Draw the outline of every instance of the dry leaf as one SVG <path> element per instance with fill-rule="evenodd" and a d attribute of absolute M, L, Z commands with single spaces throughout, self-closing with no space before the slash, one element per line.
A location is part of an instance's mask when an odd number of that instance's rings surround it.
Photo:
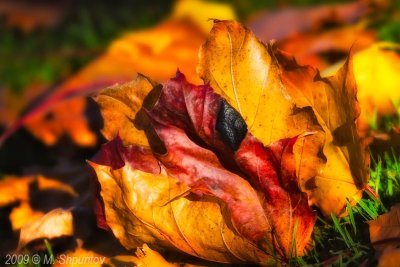
<path fill-rule="evenodd" d="M 35 221 L 40 218 L 45 214 L 44 211 L 48 211 L 56 207 L 61 203 L 66 204 L 70 201 L 73 201 L 78 195 L 72 187 L 59 181 L 39 176 L 29 176 L 27 177 L 8 177 L 0 181 L 0 206 L 3 207 L 16 203 L 20 204 L 12 208 L 10 215 L 10 219 L 13 230 L 17 230 L 27 224 Z M 46 194 L 58 195 L 58 198 L 54 198 L 50 203 L 42 197 L 50 197 Z"/>
<path fill-rule="evenodd" d="M 145 243 L 151 244 L 158 249 L 168 248 L 174 250 L 178 249 L 201 258 L 222 262 L 264 261 L 268 257 L 249 242 L 237 236 L 225 223 L 218 203 L 213 197 L 205 197 L 200 201 L 191 201 L 183 196 L 190 189 L 171 177 L 164 175 L 155 175 L 134 169 L 128 165 L 120 169 L 114 170 L 110 167 L 91 163 L 97 174 L 101 188 L 108 189 L 100 191 L 104 204 L 106 220 L 115 235 L 126 248 L 135 248 Z"/>
<path fill-rule="evenodd" d="M 400 100 L 400 95 L 397 89 L 400 85 L 400 80 L 397 74 L 400 70 L 400 57 L 398 51 L 400 47 L 396 44 L 392 43 L 376 43 L 368 48 L 360 51 L 354 55 L 353 61 L 355 78 L 359 92 L 357 97 L 360 102 L 361 108 L 360 118 L 357 122 L 358 129 L 361 135 L 366 136 L 373 136 L 374 139 L 381 139 L 380 135 L 370 133 L 370 125 L 371 119 L 377 116 L 393 115 L 397 115 L 397 106 Z M 343 63 L 339 62 L 323 71 L 323 75 L 326 76 L 336 73 Z M 396 135 L 390 136 L 384 135 L 383 137 L 387 139 L 391 139 L 391 143 L 396 141 Z M 381 90 L 375 90 L 378 86 Z"/>
<path fill-rule="evenodd" d="M 87 105 L 84 95 L 88 95 L 101 88 L 107 87 L 119 82 L 125 82 L 134 78 L 138 72 L 145 74 L 158 81 L 164 81 L 175 74 L 177 67 L 188 74 L 188 79 L 195 83 L 199 81 L 195 69 L 197 58 L 198 48 L 204 40 L 205 36 L 197 26 L 183 20 L 170 20 L 150 29 L 128 34 L 114 41 L 105 53 L 59 87 L 10 126 L 0 137 L 0 144 L 20 127 L 26 125 L 35 136 L 47 145 L 53 145 L 64 135 L 69 135 L 76 144 L 83 146 L 92 146 L 96 144 L 97 138 L 90 128 L 85 112 Z"/>
<path fill-rule="evenodd" d="M 233 109 L 208 86 L 195 86 L 187 82 L 181 73 L 164 86 L 158 102 L 149 113 L 151 122 L 164 145 L 168 153 L 158 156 L 162 168 L 148 149 L 135 146 L 124 147 L 119 136 L 104 146 L 91 164 L 97 174 L 101 189 L 100 194 L 104 205 L 105 222 L 126 248 L 133 248 L 144 242 L 160 248 L 177 248 L 192 255 L 212 261 L 225 262 L 261 262 L 267 259 L 273 260 L 272 254 L 277 259 L 285 261 L 291 256 L 303 254 L 308 246 L 316 215 L 308 207 L 307 198 L 298 189 L 292 148 L 297 138 L 280 140 L 269 147 L 265 147 L 249 134 L 237 133 L 230 139 L 221 125 L 230 125 Z M 226 165 L 222 166 L 217 157 L 212 151 L 193 142 L 185 133 L 194 129 L 192 133 L 221 152 L 216 155 L 231 157 L 251 181 L 253 188 L 245 179 L 232 172 Z M 244 122 L 237 111 L 235 119 Z M 119 89 L 131 90 L 128 85 Z M 121 109 L 113 109 L 117 112 L 125 112 Z M 296 235 L 294 246 L 293 235 Z M 196 195 L 201 197 L 196 201 Z"/>
<path fill-rule="evenodd" d="M 379 259 L 378 263 L 378 267 L 396 267 L 399 265 L 400 257 L 400 250 L 398 249 L 394 249 L 390 250 L 385 250 Z"/>
<path fill-rule="evenodd" d="M 126 248 L 134 248 L 146 243 L 158 249 L 177 249 L 198 257 L 217 262 L 253 262 L 258 263 L 277 260 L 281 263 L 296 255 L 303 255 L 308 247 L 315 217 L 308 204 L 315 204 L 326 214 L 334 213 L 342 214 L 347 199 L 360 195 L 367 181 L 366 153 L 356 131 L 355 121 L 359 113 L 351 61 L 351 57 L 336 76 L 322 79 L 314 68 L 300 66 L 288 55 L 275 49 L 273 45 L 264 46 L 245 28 L 233 21 L 215 21 L 211 35 L 201 49 L 198 70 L 206 85 L 198 86 L 188 83 L 181 72 L 162 87 L 160 96 L 154 107 L 146 107 L 149 123 L 143 128 L 154 128 L 163 146 L 156 149 L 150 145 L 156 140 L 149 140 L 140 147 L 134 142 L 142 142 L 145 135 L 139 132 L 138 140 L 118 136 L 103 146 L 91 164 L 97 175 L 100 186 L 100 195 L 104 211 L 97 213 Z M 101 97 L 111 94 L 118 101 L 114 110 L 121 119 L 113 121 L 109 129 L 126 128 L 134 134 L 138 130 L 132 120 L 138 112 L 141 101 L 135 98 L 150 90 L 151 82 L 140 76 L 133 84 L 107 89 Z M 102 109 L 110 111 L 112 106 L 103 105 Z M 108 138 L 115 136 L 118 132 L 114 131 Z"/>
<path fill-rule="evenodd" d="M 143 129 L 149 126 L 149 122 L 146 116 L 138 114 L 146 97 L 156 84 L 144 76 L 139 75 L 134 81 L 118 86 L 113 86 L 102 91 L 93 98 L 98 103 L 104 122 L 102 133 L 107 140 L 112 140 L 118 135 L 121 137 L 125 145 L 134 144 L 149 147 L 149 144 L 145 133 Z"/>
<path fill-rule="evenodd" d="M 317 70 L 309 66 L 299 66 L 294 59 L 283 53 L 277 53 L 282 67 L 282 80 L 297 102 L 298 107 L 312 107 L 318 121 L 325 133 L 325 142 L 323 153 L 326 158 L 326 163 L 323 167 L 319 166 L 317 175 L 310 179 L 300 176 L 300 185 L 303 190 L 308 193 L 311 203 L 315 203 L 326 215 L 332 212 L 340 214 L 348 198 L 354 202 L 354 197 L 361 197 L 361 193 L 369 179 L 369 154 L 365 145 L 358 135 L 355 122 L 359 115 L 359 105 L 357 101 L 357 89 L 352 68 L 352 57 L 351 53 L 345 65 L 333 77 L 321 78 Z M 311 188 L 307 184 L 314 184 Z"/>
<path fill-rule="evenodd" d="M 210 36 L 200 52 L 199 75 L 215 89 L 217 93 L 221 93 L 233 107 L 239 111 L 246 121 L 250 132 L 265 144 L 284 138 L 301 135 L 307 132 L 314 133 L 304 137 L 303 143 L 298 142 L 295 151 L 297 159 L 297 172 L 302 190 L 308 193 L 310 204 L 315 204 L 326 214 L 333 212 L 340 215 L 347 199 L 360 194 L 367 179 L 367 168 L 364 163 L 365 153 L 355 130 L 354 120 L 358 117 L 357 103 L 355 99 L 356 91 L 351 69 L 346 65 L 338 75 L 327 80 L 318 79 L 318 71 L 309 67 L 300 67 L 291 59 L 276 51 L 270 46 L 266 47 L 255 38 L 253 34 L 236 22 L 224 21 L 216 21 Z"/>
<path fill-rule="evenodd" d="M 370 239 L 375 248 L 381 251 L 385 249 L 388 246 L 395 244 L 397 244 L 400 239 L 400 205 L 398 204 L 393 206 L 388 213 L 381 215 L 375 220 L 369 221 L 369 225 Z"/>
<path fill-rule="evenodd" d="M 360 23 L 353 25 L 347 25 L 343 27 L 339 27 L 328 30 L 314 31 L 295 35 L 282 40 L 277 43 L 277 46 L 281 49 L 295 56 L 300 65 L 311 65 L 321 70 L 323 70 L 333 63 L 346 57 L 350 49 L 355 52 L 356 52 L 369 46 L 376 41 L 376 35 L 374 31 L 368 30 L 367 31 L 365 23 Z"/>
<path fill-rule="evenodd" d="M 97 136 L 90 128 L 89 121 L 84 115 L 87 108 L 87 100 L 84 98 L 78 98 L 76 99 L 68 100 L 58 104 L 53 110 L 47 112 L 45 116 L 37 119 L 35 118 L 25 123 L 25 127 L 36 137 L 46 144 L 51 145 L 55 144 L 60 138 L 66 134 L 79 146 L 88 147 L 93 146 L 97 141 Z"/>
<path fill-rule="evenodd" d="M 248 24 L 249 28 L 254 32 L 256 36 L 266 43 L 273 39 L 281 40 L 285 38 L 289 37 L 293 34 L 316 29 L 321 28 L 328 23 L 336 23 L 347 24 L 356 21 L 370 11 L 370 7 L 368 1 L 355 1 L 357 2 L 332 5 L 325 5 L 308 8 L 302 8 L 292 9 L 288 8 L 272 12 L 264 12 L 253 18 L 252 18 Z"/>
<path fill-rule="evenodd" d="M 72 212 L 67 210 L 59 209 L 55 209 L 45 215 L 38 220 L 36 220 L 31 223 L 26 225 L 21 228 L 20 237 L 18 246 L 19 250 L 29 243 L 36 240 L 41 239 L 50 239 L 57 238 L 65 236 L 73 236 L 74 232 L 74 228 Z"/>
<path fill-rule="evenodd" d="M 208 86 L 196 86 L 187 82 L 182 74 L 178 73 L 177 77 L 165 84 L 158 102 L 149 113 L 152 124 L 165 146 L 167 154 L 157 157 L 167 169 L 168 174 L 178 178 L 194 190 L 213 195 L 220 196 L 230 210 L 232 221 L 241 234 L 256 243 L 260 243 L 259 235 L 264 238 L 266 231 L 273 231 L 272 235 L 273 243 L 279 254 L 289 256 L 294 230 L 296 223 L 299 235 L 296 244 L 296 251 L 301 255 L 307 246 L 315 218 L 308 205 L 306 196 L 300 193 L 297 183 L 296 170 L 293 153 L 293 146 L 298 138 L 283 139 L 273 143 L 269 147 L 265 147 L 247 131 L 247 127 L 243 119 L 231 106 Z M 246 221 L 255 215 L 243 215 L 252 213 L 263 214 L 251 201 L 252 197 L 247 199 L 241 192 L 245 187 L 241 180 L 218 170 L 218 161 L 213 154 L 190 141 L 193 136 L 197 136 L 213 148 L 226 169 L 235 171 L 239 167 L 253 187 L 261 191 L 263 205 L 268 226 L 262 218 L 253 217 L 254 222 Z M 238 202 L 233 201 L 228 197 L 230 193 Z M 183 134 L 182 130 L 189 132 L 188 137 Z M 230 184 L 238 185 L 239 190 Z M 218 190 L 224 191 L 223 196 Z M 246 230 L 249 226 L 251 231 Z"/>

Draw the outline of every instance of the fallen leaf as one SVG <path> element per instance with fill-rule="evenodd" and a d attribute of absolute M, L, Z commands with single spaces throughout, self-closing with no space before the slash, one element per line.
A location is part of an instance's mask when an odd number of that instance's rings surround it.
<path fill-rule="evenodd" d="M 114 170 L 110 167 L 91 163 L 96 172 L 101 188 L 101 197 L 104 203 L 106 221 L 114 234 L 126 248 L 136 248 L 146 242 L 161 251 L 166 248 L 173 250 L 179 249 L 187 253 L 198 257 L 221 262 L 238 262 L 255 261 L 260 262 L 265 260 L 269 257 L 248 241 L 237 236 L 225 222 L 220 206 L 214 197 L 205 197 L 200 201 L 191 201 L 183 196 L 188 192 L 189 188 L 175 179 L 164 174 L 155 175 L 132 168 L 128 163 L 123 168 Z"/>
<path fill-rule="evenodd" d="M 35 221 L 43 216 L 47 210 L 49 211 L 56 207 L 61 203 L 66 206 L 69 201 L 73 201 L 77 196 L 76 191 L 70 186 L 59 181 L 41 176 L 29 176 L 25 177 L 8 177 L 0 181 L 0 206 L 3 207 L 14 204 L 18 204 L 12 208 L 10 215 L 10 220 L 13 230 L 17 230 L 25 225 Z M 58 194 L 58 198 L 54 198 L 50 204 L 47 200 L 43 200 L 43 196 L 54 196 L 54 194 Z"/>
<path fill-rule="evenodd" d="M 200 77 L 226 98 L 230 105 L 237 109 L 244 118 L 251 133 L 266 145 L 280 139 L 303 135 L 308 132 L 314 133 L 303 138 L 303 143 L 298 142 L 294 149 L 296 157 L 297 174 L 301 189 L 308 194 L 310 205 L 314 204 L 320 208 L 324 214 L 342 214 L 347 198 L 351 199 L 355 196 L 359 196 L 368 178 L 365 159 L 366 154 L 357 134 L 354 121 L 358 115 L 358 108 L 355 97 L 356 91 L 350 60 L 339 74 L 329 79 L 318 79 L 318 71 L 310 67 L 301 67 L 292 59 L 276 51 L 272 45 L 266 46 L 257 40 L 252 33 L 238 23 L 230 21 L 215 21 L 215 25 L 208 39 L 201 49 L 198 70 Z"/>
<path fill-rule="evenodd" d="M 11 222 L 12 228 L 15 231 L 20 229 L 24 226 L 28 224 L 36 221 L 41 219 L 45 214 L 43 211 L 38 211 L 31 207 L 30 203 L 25 201 L 20 203 L 17 207 L 14 207 L 10 213 L 9 218 Z"/>
<path fill-rule="evenodd" d="M 18 201 L 29 201 L 31 196 L 33 192 L 30 192 L 30 190 L 58 190 L 64 192 L 69 195 L 73 197 L 77 196 L 77 194 L 73 188 L 68 185 L 56 180 L 55 180 L 41 176 L 33 176 L 21 177 L 11 176 L 3 178 L 0 182 L 0 206 L 6 206 Z"/>
<path fill-rule="evenodd" d="M 379 259 L 377 267 L 397 267 L 399 263 L 400 257 L 400 250 L 398 249 L 394 249 L 385 251 L 384 252 Z"/>
<path fill-rule="evenodd" d="M 266 11 L 252 18 L 247 25 L 262 42 L 269 43 L 272 39 L 281 40 L 294 34 L 321 28 L 326 24 L 330 23 L 333 24 L 348 24 L 356 21 L 367 14 L 371 10 L 369 1 L 354 1 L 356 2 L 331 5 L 324 5 L 307 8 L 286 8 L 272 12 Z"/>
<path fill-rule="evenodd" d="M 315 218 L 313 212 L 309 209 L 306 196 L 302 195 L 297 187 L 296 166 L 294 161 L 293 146 L 297 140 L 297 137 L 277 141 L 266 148 L 248 132 L 243 118 L 208 86 L 196 86 L 187 82 L 183 74 L 178 73 L 177 77 L 169 81 L 163 88 L 159 100 L 149 114 L 154 128 L 166 147 L 167 154 L 158 157 L 170 175 L 177 177 L 197 191 L 196 187 L 200 187 L 200 193 L 216 195 L 220 189 L 225 193 L 221 197 L 230 209 L 233 223 L 242 235 L 257 243 L 260 242 L 258 235 L 264 236 L 267 229 L 273 229 L 272 240 L 281 255 L 289 256 L 293 240 L 294 225 L 297 224 L 299 237 L 296 243 L 296 251 L 301 255 L 307 246 Z M 218 151 L 219 158 L 225 158 L 225 168 L 236 170 L 231 166 L 227 165 L 227 161 L 234 161 L 255 188 L 261 191 L 265 194 L 263 206 L 269 224 L 262 229 L 263 219 L 255 224 L 250 221 L 243 221 L 248 208 L 255 204 L 248 201 L 240 192 L 245 186 L 238 179 L 218 170 L 218 161 L 212 153 L 194 144 L 182 133 L 182 129 L 196 135 Z M 229 194 L 247 204 L 243 207 L 238 203 L 229 199 Z M 255 206 L 251 210 L 257 214 L 264 213 Z M 237 191 L 235 187 L 230 185 L 230 180 L 241 189 Z M 251 232 L 246 232 L 246 225 L 251 226 Z M 207 175 L 204 170 L 211 170 Z M 280 163 L 277 168 L 276 162 Z M 181 128 L 177 129 L 170 126 Z"/>
<path fill-rule="evenodd" d="M 65 236 L 73 236 L 74 232 L 74 228 L 72 212 L 70 211 L 59 209 L 54 209 L 39 219 L 32 222 L 32 223 L 24 225 L 21 229 L 18 247 L 20 249 L 29 243 L 36 240 L 41 239 L 50 239 L 57 238 Z"/>
<path fill-rule="evenodd" d="M 212 261 L 225 262 L 260 262 L 267 259 L 273 260 L 272 255 L 283 262 L 295 255 L 303 255 L 308 246 L 316 215 L 308 207 L 307 198 L 298 189 L 292 148 L 297 139 L 280 140 L 269 147 L 265 147 L 250 135 L 243 136 L 234 145 L 219 129 L 218 120 L 231 119 L 229 114 L 225 114 L 224 100 L 208 86 L 195 86 L 187 82 L 181 73 L 165 85 L 157 103 L 148 114 L 159 137 L 165 146 L 167 153 L 157 157 L 161 165 L 161 169 L 150 150 L 133 145 L 124 147 L 119 136 L 103 146 L 91 165 L 97 173 L 101 189 L 100 193 L 104 206 L 105 222 L 125 247 L 132 248 L 144 242 L 159 248 L 179 249 L 189 254 Z M 193 142 L 185 132 L 193 130 L 195 134 L 221 152 L 229 154 L 246 175 L 240 176 L 224 168 L 214 152 Z M 254 188 L 242 177 L 251 177 L 251 182 Z M 259 174 L 259 168 L 266 175 Z M 114 111 L 121 112 L 121 108 Z"/>
<path fill-rule="evenodd" d="M 377 43 L 366 49 L 361 51 L 354 56 L 354 72 L 359 90 L 359 94 L 358 98 L 362 106 L 362 120 L 365 124 L 371 116 L 372 117 L 374 112 L 377 111 L 379 115 L 396 113 L 396 109 L 395 105 L 400 101 L 400 95 L 397 89 L 400 84 L 400 80 L 397 74 L 400 70 L 400 56 L 398 52 L 400 46 L 393 43 Z M 378 86 L 381 90 L 375 90 Z"/>
<path fill-rule="evenodd" d="M 102 91 L 93 98 L 98 103 L 104 121 L 104 125 L 102 131 L 103 136 L 108 140 L 112 140 L 119 134 L 125 145 L 134 144 L 149 147 L 148 140 L 143 129 L 149 126 L 149 122 L 146 116 L 138 114 L 146 97 L 156 84 L 144 76 L 139 75 L 136 79 L 131 82 L 121 85 L 113 86 Z"/>
<path fill-rule="evenodd" d="M 188 79 L 194 82 L 200 81 L 194 69 L 196 68 L 198 48 L 204 40 L 205 36 L 197 26 L 185 20 L 169 20 L 149 29 L 130 33 L 114 41 L 106 52 L 64 83 L 55 89 L 42 100 L 23 115 L 8 128 L 0 137 L 0 143 L 4 142 L 14 131 L 23 126 L 27 126 L 34 136 L 48 145 L 54 145 L 63 135 L 69 135 L 74 142 L 82 146 L 94 146 L 97 141 L 97 137 L 90 128 L 88 119 L 85 113 L 87 106 L 85 96 L 91 94 L 97 90 L 117 83 L 131 80 L 139 73 L 145 74 L 157 81 L 164 81 L 173 76 L 177 68 L 187 73 Z"/>
<path fill-rule="evenodd" d="M 282 50 L 296 56 L 296 59 L 300 65 L 311 65 L 321 70 L 323 70 L 333 63 L 346 57 L 350 49 L 355 52 L 366 48 L 376 41 L 376 33 L 371 30 L 367 30 L 364 22 L 352 25 L 348 25 L 327 30 L 313 31 L 294 35 L 277 42 L 277 46 Z"/>
<path fill-rule="evenodd" d="M 44 143 L 48 145 L 54 145 L 60 138 L 66 134 L 79 146 L 88 147 L 93 146 L 97 141 L 97 137 L 90 127 L 88 119 L 84 115 L 87 108 L 87 99 L 83 98 L 77 98 L 75 99 L 67 100 L 60 103 L 51 111 L 47 112 L 45 116 L 38 119 L 35 118 L 25 123 L 25 126 L 31 134 L 39 139 Z"/>
<path fill-rule="evenodd" d="M 344 207 L 347 199 L 354 203 L 355 197 L 359 198 L 369 179 L 369 154 L 365 143 L 360 139 L 355 122 L 361 112 L 357 99 L 357 90 L 352 65 L 352 55 L 350 54 L 344 66 L 333 76 L 325 78 L 320 77 L 318 70 L 309 66 L 299 66 L 294 59 L 286 54 L 277 52 L 282 68 L 282 78 L 283 82 L 297 100 L 298 107 L 312 107 L 318 121 L 325 133 L 325 141 L 323 153 L 326 158 L 326 165 L 318 168 L 318 175 L 311 179 L 316 188 L 310 188 L 306 185 L 311 181 L 300 176 L 300 185 L 303 191 L 307 192 L 311 203 L 316 203 L 326 215 L 332 212 L 339 214 L 343 211 L 339 210 Z"/>
<path fill-rule="evenodd" d="M 399 204 L 392 206 L 389 212 L 379 216 L 376 220 L 370 221 L 368 222 L 369 226 L 370 238 L 371 242 L 375 249 L 381 252 L 389 247 L 397 245 L 400 239 L 400 205 Z"/>

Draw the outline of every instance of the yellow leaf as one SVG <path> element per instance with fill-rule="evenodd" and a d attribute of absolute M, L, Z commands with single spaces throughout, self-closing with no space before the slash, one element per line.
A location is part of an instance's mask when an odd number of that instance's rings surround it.
<path fill-rule="evenodd" d="M 22 248 L 30 242 L 38 239 L 42 239 L 46 238 L 49 239 L 56 238 L 64 236 L 73 236 L 74 232 L 74 226 L 72 212 L 70 211 L 59 209 L 55 209 L 48 213 L 38 220 L 24 226 L 21 229 L 18 247 L 20 249 Z"/>
<path fill-rule="evenodd" d="M 399 45 L 392 43 L 376 43 L 368 48 L 360 51 L 354 55 L 353 61 L 354 69 L 354 74 L 358 89 L 358 97 L 361 107 L 361 114 L 359 122 L 359 126 L 362 130 L 367 127 L 371 117 L 373 117 L 375 112 L 382 115 L 396 114 L 396 106 L 400 100 L 400 92 L 398 88 L 400 85 L 400 79 L 398 75 L 400 68 L 400 57 L 398 53 Z M 324 71 L 325 76 L 334 74 L 343 63 L 338 63 Z"/>
<path fill-rule="evenodd" d="M 312 107 L 318 121 L 325 133 L 325 142 L 323 152 L 327 163 L 323 166 L 319 166 L 318 173 L 314 178 L 308 179 L 300 176 L 300 185 L 309 195 L 310 202 L 318 205 L 324 213 L 328 214 L 332 212 L 340 214 L 347 200 L 360 196 L 369 178 L 369 154 L 358 134 L 355 122 L 359 115 L 359 105 L 357 101 L 357 88 L 354 78 L 352 64 L 352 55 L 350 55 L 344 66 L 333 77 L 321 78 L 317 70 L 308 66 L 299 66 L 293 59 L 281 54 L 282 78 L 286 86 L 298 102 L 298 107 L 308 106 Z M 312 183 L 315 188 L 307 188 L 307 183 Z"/>
<path fill-rule="evenodd" d="M 144 116 L 143 111 L 140 114 L 139 112 L 146 97 L 153 88 L 155 84 L 147 78 L 139 74 L 134 81 L 118 86 L 119 85 L 111 87 L 104 90 L 94 97 L 94 99 L 100 107 L 102 116 L 104 120 L 104 125 L 102 131 L 102 133 L 107 140 L 112 140 L 118 133 L 126 145 L 133 144 L 149 147 L 149 142 L 143 129 L 149 128 L 149 122 L 146 116 Z"/>
<path fill-rule="evenodd" d="M 215 21 L 215 25 L 208 39 L 200 51 L 199 76 L 227 99 L 229 103 L 239 111 L 246 121 L 250 132 L 266 145 L 283 138 L 304 135 L 303 139 L 296 144 L 297 172 L 302 190 L 308 193 L 310 204 L 315 204 L 326 214 L 335 213 L 340 215 L 347 199 L 359 195 L 368 177 L 364 151 L 357 134 L 354 121 L 358 115 L 357 105 L 355 100 L 356 90 L 350 65 L 346 65 L 338 75 L 326 80 L 318 79 L 318 72 L 311 68 L 298 66 L 292 59 L 274 50 L 272 45 L 266 46 L 256 39 L 252 33 L 238 23 L 230 21 Z M 308 132 L 313 134 L 302 135 Z"/>
<path fill-rule="evenodd" d="M 66 201 L 66 196 L 71 199 L 72 199 L 78 196 L 77 192 L 69 185 L 56 180 L 40 176 L 15 177 L 11 176 L 12 177 L 7 177 L 0 181 L 0 208 L 15 203 L 19 203 L 19 205 L 14 207 L 11 211 L 10 218 L 13 230 L 17 230 L 25 225 L 35 221 L 43 216 L 44 214 L 43 210 L 49 210 L 49 208 L 53 208 L 54 203 L 57 203 L 58 199 L 54 198 L 52 202 L 40 202 L 41 205 L 35 208 L 31 206 L 32 202 L 36 202 L 43 197 L 47 190 L 59 193 L 60 198 L 64 201 Z"/>
<path fill-rule="evenodd" d="M 230 224 L 229 216 L 221 208 L 218 200 L 210 196 L 203 196 L 201 201 L 193 201 L 186 197 L 190 188 L 175 179 L 164 174 L 164 170 L 159 176 L 134 169 L 127 163 L 122 169 L 112 170 L 111 167 L 90 163 L 96 172 L 101 188 L 101 196 L 104 202 L 106 220 L 114 234 L 126 248 L 133 249 L 146 243 L 161 251 L 167 248 L 171 250 L 180 250 L 200 258 L 220 262 L 264 262 L 271 258 L 248 241 L 239 236 Z"/>

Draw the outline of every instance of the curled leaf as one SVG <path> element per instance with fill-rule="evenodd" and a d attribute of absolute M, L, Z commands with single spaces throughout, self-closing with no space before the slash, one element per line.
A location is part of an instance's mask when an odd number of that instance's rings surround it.
<path fill-rule="evenodd" d="M 139 113 L 141 109 L 146 97 L 156 84 L 144 76 L 139 75 L 134 81 L 119 86 L 119 85 L 108 88 L 102 91 L 93 98 L 98 103 L 104 122 L 102 133 L 106 139 L 111 140 L 117 136 L 117 134 L 121 137 L 125 144 L 135 144 L 148 147 L 149 145 L 146 135 L 143 129 L 150 124 L 147 118 Z"/>
<path fill-rule="evenodd" d="M 260 262 L 265 260 L 269 257 L 250 242 L 237 235 L 226 222 L 217 198 L 205 196 L 200 201 L 193 201 L 186 197 L 191 189 L 163 172 L 154 174 L 132 168 L 126 161 L 124 167 L 118 169 L 114 169 L 108 166 L 91 163 L 97 175 L 101 188 L 101 196 L 104 203 L 106 221 L 114 234 L 126 248 L 135 248 L 145 243 L 162 250 L 168 248 L 173 250 L 177 249 L 198 257 L 220 262 Z M 130 147 L 131 152 L 138 149 L 137 147 Z"/>

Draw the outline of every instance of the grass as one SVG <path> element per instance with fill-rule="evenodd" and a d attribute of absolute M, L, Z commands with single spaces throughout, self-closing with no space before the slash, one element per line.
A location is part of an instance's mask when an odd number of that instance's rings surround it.
<path fill-rule="evenodd" d="M 352 207 L 349 200 L 346 207 L 348 215 L 343 218 L 339 218 L 333 214 L 327 219 L 318 217 L 317 223 L 313 233 L 314 247 L 307 256 L 291 260 L 291 266 L 317 266 L 326 264 L 334 266 L 358 266 L 363 262 L 368 260 L 373 266 L 374 263 L 374 250 L 370 244 L 369 237 L 368 226 L 367 222 L 376 219 L 379 215 L 388 211 L 393 204 L 400 202 L 400 157 L 393 152 L 389 153 L 385 153 L 383 156 L 373 160 L 369 185 L 376 193 L 380 199 L 375 198 L 371 193 L 365 192 L 362 199 L 354 199 L 357 204 Z"/>
<path fill-rule="evenodd" d="M 20 267 L 36 267 L 49 266 L 49 263 L 54 263 L 56 258 L 52 247 L 50 243 L 46 238 L 44 241 L 44 245 L 46 249 L 45 251 L 32 251 L 24 250 L 20 256 L 19 260 L 17 264 L 12 264 L 9 266 Z M 34 255 L 39 257 L 39 260 L 32 258 L 35 256 Z"/>
<path fill-rule="evenodd" d="M 14 92 L 19 93 L 32 83 L 50 84 L 66 78 L 93 59 L 105 49 L 111 41 L 127 31 L 149 26 L 161 20 L 171 9 L 172 1 L 155 0 L 150 4 L 143 2 L 121 1 L 117 4 L 107 1 L 102 0 L 98 1 L 79 1 L 74 5 L 62 23 L 55 28 L 47 29 L 36 29 L 30 32 L 25 32 L 7 27 L 5 19 L 0 16 L 0 34 L 1 38 L 0 47 L 0 86 L 4 86 Z"/>

